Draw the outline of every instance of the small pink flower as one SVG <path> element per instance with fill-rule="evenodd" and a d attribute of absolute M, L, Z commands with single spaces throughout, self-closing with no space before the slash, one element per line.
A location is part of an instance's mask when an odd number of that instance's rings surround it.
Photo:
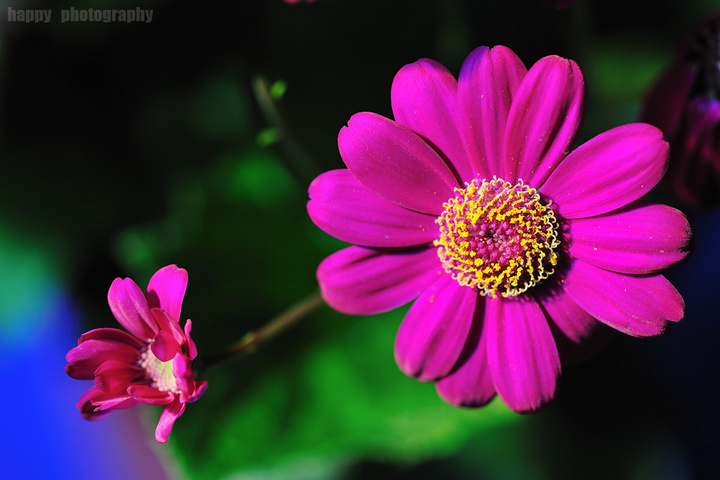
<path fill-rule="evenodd" d="M 95 385 L 81 396 L 77 406 L 86 420 L 97 420 L 106 416 L 113 410 L 132 407 L 140 404 L 165 405 L 155 432 L 156 441 L 166 443 L 175 421 L 184 411 L 186 404 L 196 401 L 207 389 L 208 381 L 195 381 L 191 362 L 197 357 L 197 349 L 190 335 L 192 324 L 188 318 L 183 329 L 179 325 L 181 308 L 188 281 L 187 271 L 171 264 L 157 271 L 148 283 L 147 298 L 133 280 L 117 278 L 110 287 L 108 298 L 111 311 L 120 324 L 132 334 L 113 328 L 99 328 L 83 334 L 78 343 L 67 355 L 66 373 L 72 378 L 95 381 Z"/>
<path fill-rule="evenodd" d="M 583 75 L 576 62 L 555 56 L 544 57 L 528 70 L 511 49 L 479 47 L 464 62 L 458 80 L 438 62 L 424 59 L 402 67 L 392 83 L 391 100 L 395 121 L 368 111 L 354 115 L 338 135 L 339 152 L 348 169 L 327 171 L 310 184 L 308 212 L 315 225 L 339 239 L 354 245 L 328 256 L 318 267 L 317 275 L 323 297 L 331 307 L 348 314 L 372 314 L 388 311 L 416 299 L 400 326 L 395 342 L 395 358 L 402 371 L 423 381 L 434 381 L 441 397 L 454 405 L 481 407 L 498 394 L 511 409 L 520 412 L 535 410 L 553 398 L 562 362 L 580 360 L 603 346 L 613 329 L 637 337 L 658 335 L 684 316 L 684 300 L 661 272 L 687 256 L 692 233 L 685 215 L 670 207 L 638 201 L 658 183 L 667 168 L 668 146 L 657 127 L 638 123 L 613 128 L 573 150 L 584 114 L 585 86 Z"/>

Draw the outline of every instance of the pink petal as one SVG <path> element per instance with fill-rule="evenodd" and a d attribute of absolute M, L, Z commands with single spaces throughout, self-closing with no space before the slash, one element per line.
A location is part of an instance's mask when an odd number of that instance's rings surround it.
<path fill-rule="evenodd" d="M 451 73 L 441 64 L 433 60 L 422 59 L 414 63 L 404 66 L 396 75 L 393 82 L 391 92 L 392 109 L 396 122 L 408 128 L 421 136 L 438 149 L 458 178 L 468 182 L 472 180 L 473 175 L 456 122 L 458 117 L 457 106 L 457 82 Z"/>
<path fill-rule="evenodd" d="M 183 413 L 186 407 L 185 403 L 176 399 L 175 401 L 164 408 L 158 423 L 155 434 L 156 441 L 163 444 L 167 442 L 175 422 Z"/>
<path fill-rule="evenodd" d="M 95 384 L 101 391 L 113 393 L 122 391 L 124 394 L 130 383 L 142 376 L 143 370 L 136 366 L 114 360 L 108 360 L 100 365 L 95 372 Z"/>
<path fill-rule="evenodd" d="M 110 340 L 124 343 L 138 350 L 142 349 L 147 344 L 140 341 L 135 337 L 122 330 L 111 328 L 98 328 L 82 334 L 79 340 L 78 345 L 89 340 Z"/>
<path fill-rule="evenodd" d="M 152 308 L 151 312 L 161 330 L 171 335 L 177 344 L 182 345 L 185 341 L 185 337 L 182 330 L 177 321 L 173 320 L 167 313 L 166 311 L 158 308 Z"/>
<path fill-rule="evenodd" d="M 563 287 L 577 304 L 600 321 L 621 332 L 638 337 L 658 335 L 664 333 L 667 321 L 678 321 L 684 316 L 685 306 L 683 299 L 674 287 L 661 275 L 646 276 L 624 275 L 601 269 L 577 259 L 573 263 L 563 282 Z"/>
<path fill-rule="evenodd" d="M 124 343 L 113 340 L 95 340 L 91 339 L 85 341 L 76 347 L 70 350 L 66 356 L 66 360 L 69 362 L 65 369 L 68 375 L 73 378 L 83 380 L 89 380 L 94 378 L 96 369 L 103 363 L 109 360 L 114 360 L 131 365 L 136 363 L 140 354 L 139 350 Z"/>
<path fill-rule="evenodd" d="M 95 385 L 85 392 L 81 396 L 77 404 L 77 408 L 81 413 L 82 418 L 92 421 L 98 420 L 108 416 L 111 412 L 111 410 L 99 412 L 96 411 L 96 405 L 93 405 L 90 399 L 98 390 L 98 389 Z"/>
<path fill-rule="evenodd" d="M 192 403 L 196 401 L 204 394 L 208 387 L 208 381 L 196 381 L 193 394 L 186 399 L 186 403 Z"/>
<path fill-rule="evenodd" d="M 667 168 L 668 144 L 663 141 L 661 130 L 646 124 L 627 124 L 602 133 L 576 149 L 557 167 L 540 190 L 556 204 L 560 215 L 567 219 L 581 218 L 603 214 L 624 206 L 644 195 L 657 184 Z"/>
<path fill-rule="evenodd" d="M 558 352 L 550 329 L 544 314 L 537 302 L 532 298 L 507 300 L 498 298 L 488 298 L 486 306 L 486 328 L 485 333 L 488 337 L 487 353 L 489 365 L 496 390 L 505 403 L 515 412 L 524 412 L 536 410 L 553 398 L 561 367 Z"/>
<path fill-rule="evenodd" d="M 126 395 L 122 395 L 102 402 L 96 407 L 96 412 L 99 413 L 105 411 L 109 411 L 134 407 L 140 404 L 137 400 L 130 396 Z"/>
<path fill-rule="evenodd" d="M 407 303 L 416 297 L 440 275 L 444 275 L 435 248 L 430 248 L 393 250 L 387 249 L 371 249 L 354 246 L 339 251 L 326 258 L 318 267 L 317 276 L 323 298 L 333 308 L 346 314 L 367 315 L 388 311 Z"/>
<path fill-rule="evenodd" d="M 176 384 L 181 393 L 180 393 L 182 401 L 193 394 L 195 385 L 194 380 L 194 374 L 191 363 L 186 357 L 181 354 L 177 354 L 173 360 L 173 367 L 172 369 Z"/>
<path fill-rule="evenodd" d="M 157 406 L 158 405 L 166 405 L 170 403 L 175 399 L 175 395 L 170 392 L 164 392 L 157 390 L 157 389 L 147 385 L 139 385 L 135 384 L 130 386 L 127 391 L 130 395 L 140 402 L 149 405 Z"/>
<path fill-rule="evenodd" d="M 376 114 L 364 112 L 353 115 L 347 126 L 340 131 L 338 142 L 340 153 L 345 163 L 357 179 L 372 191 L 392 202 L 404 207 L 424 213 L 438 214 L 442 212 L 442 204 L 450 198 L 455 196 L 453 189 L 459 185 L 452 172 L 442 159 L 429 145 L 413 132 L 393 121 Z"/>
<path fill-rule="evenodd" d="M 179 268 L 175 265 L 169 265 L 157 271 L 150 280 L 147 288 L 148 296 L 148 303 L 151 308 L 160 308 L 166 311 L 175 322 L 179 322 L 184 295 L 186 291 L 188 280 L 188 275 L 185 269 Z"/>
<path fill-rule="evenodd" d="M 549 56 L 540 60 L 530 68 L 513 100 L 508 120 L 509 128 L 505 137 L 505 147 L 507 180 L 513 182 L 520 179 L 533 186 L 540 186 L 572 148 L 583 119 L 585 96 L 585 85 L 582 72 L 575 62 L 556 56 Z"/>
<path fill-rule="evenodd" d="M 186 349 L 186 354 L 190 360 L 194 360 L 197 356 L 198 352 L 197 351 L 196 343 L 192 340 L 191 335 L 192 323 L 190 319 L 188 319 L 185 324 L 184 329 L 186 341 L 185 347 Z"/>
<path fill-rule="evenodd" d="M 458 83 L 459 106 L 463 136 L 475 176 L 480 179 L 490 178 L 494 175 L 505 178 L 505 153 L 503 147 L 508 116 L 513 99 L 527 71 L 526 67 L 513 51 L 503 46 L 497 46 L 491 49 L 487 47 L 479 47 L 470 54 L 463 64 Z"/>
<path fill-rule="evenodd" d="M 430 242 L 438 236 L 438 228 L 434 221 L 437 217 L 416 212 L 399 206 L 375 194 L 357 180 L 348 169 L 330 171 L 318 176 L 309 187 L 310 200 L 307 206 L 308 214 L 314 223 L 325 232 L 345 242 L 372 247 L 400 247 L 418 245 Z"/>
<path fill-rule="evenodd" d="M 170 334 L 164 331 L 160 331 L 156 336 L 150 347 L 153 353 L 160 361 L 165 362 L 171 361 L 176 355 L 182 352 L 181 346 L 177 342 Z"/>
<path fill-rule="evenodd" d="M 402 322 L 395 340 L 395 359 L 400 369 L 407 375 L 417 378 L 422 381 L 434 380 L 446 376 L 456 364 L 466 342 L 473 320 L 478 295 L 477 290 L 460 285 L 448 274 L 441 276 L 415 301 Z"/>
<path fill-rule="evenodd" d="M 124 392 L 105 392 L 93 387 L 95 389 L 89 398 L 89 402 L 95 406 L 95 413 L 106 411 L 129 408 L 137 405 L 140 403 Z"/>
<path fill-rule="evenodd" d="M 120 324 L 139 339 L 145 341 L 153 338 L 158 329 L 156 322 L 150 313 L 150 309 L 143 293 L 141 289 L 136 285 L 134 281 L 128 278 L 124 279 L 117 278 L 112 284 L 109 290 L 108 297 L 108 303 L 113 314 Z"/>
<path fill-rule="evenodd" d="M 546 314 L 562 363 L 578 363 L 587 359 L 605 347 L 614 336 L 616 331 L 597 320 L 573 301 L 567 293 L 562 290 L 539 296 L 539 301 Z"/>
<path fill-rule="evenodd" d="M 689 254 L 692 235 L 692 230 L 685 215 L 673 208 L 663 205 L 654 205 L 637 202 L 622 209 L 600 216 L 570 221 L 572 240 L 569 251 L 572 256 L 604 269 L 622 273 L 642 274 L 658 272 L 685 258 Z"/>
<path fill-rule="evenodd" d="M 483 406 L 490 402 L 495 396 L 495 389 L 487 358 L 487 334 L 479 333 L 472 344 L 466 345 L 466 350 L 471 347 L 468 359 L 460 365 L 458 369 L 436 383 L 437 391 L 441 398 L 452 405 L 475 408 Z M 483 321 L 478 330 L 481 330 L 485 322 Z"/>

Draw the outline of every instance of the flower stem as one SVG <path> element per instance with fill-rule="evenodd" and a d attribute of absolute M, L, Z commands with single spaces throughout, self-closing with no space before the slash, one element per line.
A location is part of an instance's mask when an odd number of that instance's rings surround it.
<path fill-rule="evenodd" d="M 257 76 L 252 79 L 252 89 L 258 105 L 268 124 L 279 133 L 279 146 L 288 162 L 291 169 L 304 184 L 308 184 L 321 172 L 312 159 L 303 149 L 291 133 L 280 112 L 277 99 L 273 98 L 268 80 L 261 76 Z"/>
<path fill-rule="evenodd" d="M 319 291 L 311 295 L 295 304 L 287 310 L 271 320 L 266 324 L 258 329 L 247 333 L 240 340 L 223 351 L 206 356 L 196 361 L 196 370 L 203 375 L 207 370 L 229 362 L 248 354 L 252 353 L 279 334 L 310 313 L 314 311 L 324 303 Z"/>

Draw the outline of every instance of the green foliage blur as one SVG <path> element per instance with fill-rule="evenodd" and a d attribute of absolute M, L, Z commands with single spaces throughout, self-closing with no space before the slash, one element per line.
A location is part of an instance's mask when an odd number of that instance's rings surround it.
<path fill-rule="evenodd" d="M 141 3 L 154 11 L 153 23 L 11 23 L 2 18 L 0 140 L 0 279 L 14 286 L 0 291 L 0 327 L 5 335 L 22 327 L 11 322 L 14 303 L 42 301 L 22 293 L 52 276 L 68 286 L 85 315 L 87 328 L 117 326 L 106 304 L 107 289 L 115 277 L 132 277 L 142 288 L 156 269 L 173 262 L 190 272 L 182 316 L 193 319 L 193 334 L 201 353 L 221 350 L 316 290 L 315 267 L 325 256 L 345 246 L 316 229 L 305 213 L 308 183 L 322 171 L 343 167 L 336 145 L 337 133 L 353 113 L 370 110 L 390 117 L 390 84 L 400 67 L 422 57 L 435 58 L 457 75 L 463 59 L 477 46 L 503 44 L 515 50 L 528 66 L 545 55 L 556 54 L 575 59 L 586 74 L 589 106 L 582 139 L 634 120 L 643 93 L 671 59 L 677 40 L 720 7 L 720 1 L 620 1 L 582 0 L 560 13 L 545 8 L 539 0 L 326 0 L 289 6 L 280 0 L 209 2 L 154 0 Z M 433 478 L 616 478 L 651 479 L 675 478 L 677 463 L 684 465 L 680 440 L 662 418 L 663 406 L 639 408 L 645 397 L 636 397 L 634 412 L 616 398 L 645 375 L 629 339 L 619 339 L 601 356 L 565 372 L 555 404 L 533 416 L 516 416 L 498 401 L 481 410 L 461 410 L 442 403 L 431 386 L 405 377 L 393 363 L 393 339 L 405 309 L 371 317 L 348 317 L 324 307 L 256 353 L 207 374 L 209 391 L 177 421 L 169 446 L 183 478 L 205 480 L 228 478 L 276 479 Z M 137 2 L 121 0 L 0 3 L 0 16 L 8 5 L 17 8 L 75 8 L 135 8 Z M 617 387 L 602 383 L 619 378 Z"/>

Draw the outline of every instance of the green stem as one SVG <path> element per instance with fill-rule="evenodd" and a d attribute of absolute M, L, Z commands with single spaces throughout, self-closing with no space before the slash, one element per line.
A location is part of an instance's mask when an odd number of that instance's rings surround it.
<path fill-rule="evenodd" d="M 314 311 L 324 303 L 319 291 L 292 306 L 287 310 L 271 320 L 266 324 L 258 329 L 250 332 L 245 335 L 237 342 L 224 351 L 209 355 L 196 362 L 196 369 L 202 374 L 209 369 L 232 361 L 243 356 L 254 352 L 298 321 Z M 200 377 L 203 375 L 195 375 Z"/>
<path fill-rule="evenodd" d="M 290 167 L 304 184 L 308 184 L 321 172 L 315 164 L 311 158 L 306 153 L 291 133 L 280 112 L 277 100 L 271 96 L 269 83 L 263 76 L 257 76 L 252 79 L 252 89 L 257 102 L 263 115 L 268 123 L 280 133 L 279 146 L 288 162 Z"/>

